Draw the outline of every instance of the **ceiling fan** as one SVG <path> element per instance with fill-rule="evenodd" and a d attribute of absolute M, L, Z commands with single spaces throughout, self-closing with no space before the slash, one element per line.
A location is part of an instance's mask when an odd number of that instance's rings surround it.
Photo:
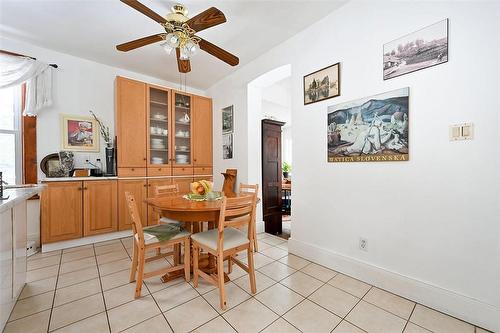
<path fill-rule="evenodd" d="M 211 43 L 195 35 L 195 33 L 220 24 L 226 22 L 226 18 L 222 12 L 216 8 L 212 7 L 191 18 L 187 18 L 187 10 L 182 4 L 177 4 L 172 7 L 170 13 L 163 17 L 138 1 L 134 0 L 119 0 L 159 23 L 165 30 L 165 32 L 141 38 L 125 43 L 116 46 L 117 50 L 125 52 L 157 42 L 164 41 L 161 45 L 170 54 L 175 48 L 179 72 L 186 73 L 191 71 L 190 56 L 194 54 L 198 48 L 216 57 L 232 66 L 238 65 L 239 61 L 238 57 Z"/>

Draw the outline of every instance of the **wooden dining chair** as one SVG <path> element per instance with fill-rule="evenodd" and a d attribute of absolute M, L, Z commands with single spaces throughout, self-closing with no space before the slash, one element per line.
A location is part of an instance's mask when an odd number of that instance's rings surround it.
<path fill-rule="evenodd" d="M 251 193 L 255 195 L 256 197 L 256 202 L 257 200 L 258 192 L 258 188 L 259 188 L 258 184 L 248 184 L 240 183 L 239 188 L 239 194 L 246 193 Z M 253 237 L 252 249 L 254 252 L 258 252 L 258 245 L 256 233 L 256 209 L 254 210 L 253 221 L 253 231 L 252 229 Z"/>
<path fill-rule="evenodd" d="M 174 196 L 179 194 L 179 189 L 178 184 L 173 184 L 169 185 L 160 185 L 154 186 L 153 191 L 154 197 L 167 197 Z M 160 217 L 159 220 L 160 223 L 175 223 L 179 224 L 179 222 L 174 220 L 169 219 L 164 217 Z"/>
<path fill-rule="evenodd" d="M 198 284 L 199 275 L 212 284 L 219 288 L 220 306 L 222 310 L 226 310 L 226 300 L 224 284 L 224 259 L 230 257 L 239 266 L 249 274 L 251 293 L 256 294 L 256 285 L 253 253 L 250 245 L 253 239 L 252 226 L 253 216 L 256 203 L 256 196 L 250 195 L 244 195 L 232 198 L 223 197 L 219 216 L 218 227 L 204 232 L 193 234 L 191 237 L 193 248 L 193 283 L 196 288 Z M 209 274 L 198 268 L 198 258 L 200 250 L 203 250 L 214 256 L 216 260 L 216 274 Z M 247 250 L 247 257 L 248 265 L 233 257 L 237 253 Z M 248 233 L 245 233 L 233 227 L 248 223 Z"/>
<path fill-rule="evenodd" d="M 139 297 L 141 293 L 142 283 L 144 279 L 154 276 L 181 270 L 184 270 L 186 282 L 190 280 L 190 233 L 183 230 L 168 240 L 161 241 L 157 238 L 161 230 L 164 226 L 160 225 L 143 228 L 139 215 L 135 198 L 130 192 L 125 192 L 126 201 L 132 222 L 133 232 L 133 257 L 130 275 L 130 282 L 136 281 L 135 298 Z M 163 253 L 157 254 L 152 257 L 146 258 L 146 254 L 149 250 L 154 249 L 158 250 L 164 247 L 176 246 L 184 246 L 184 263 L 175 265 L 171 267 L 163 268 L 148 272 L 144 272 L 144 267 L 146 262 L 162 259 L 169 255 L 173 255 L 173 252 Z"/>

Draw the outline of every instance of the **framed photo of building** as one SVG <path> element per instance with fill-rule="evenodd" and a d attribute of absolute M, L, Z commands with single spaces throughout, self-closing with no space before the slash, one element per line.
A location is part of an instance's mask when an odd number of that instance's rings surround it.
<path fill-rule="evenodd" d="M 233 157 L 233 134 L 231 133 L 227 134 L 223 134 L 223 143 L 222 147 L 223 155 L 223 159 L 232 159 Z"/>
<path fill-rule="evenodd" d="M 100 150 L 99 141 L 99 128 L 96 120 L 92 118 L 69 115 L 61 115 L 61 132 L 62 150 L 81 151 L 90 151 L 97 152 Z"/>
<path fill-rule="evenodd" d="M 448 62 L 448 19 L 446 19 L 387 43 L 383 47 L 383 79 L 385 80 L 437 65 Z"/>
<path fill-rule="evenodd" d="M 409 87 L 396 90 L 328 107 L 327 126 L 327 140 L 328 162 L 382 162 L 409 161 Z"/>
<path fill-rule="evenodd" d="M 223 134 L 229 133 L 233 133 L 234 129 L 234 118 L 233 107 L 232 105 L 230 106 L 222 109 L 222 130 Z"/>
<path fill-rule="evenodd" d="M 321 101 L 335 97 L 340 96 L 340 62 L 306 75 L 303 80 L 304 105 L 305 105 Z"/>

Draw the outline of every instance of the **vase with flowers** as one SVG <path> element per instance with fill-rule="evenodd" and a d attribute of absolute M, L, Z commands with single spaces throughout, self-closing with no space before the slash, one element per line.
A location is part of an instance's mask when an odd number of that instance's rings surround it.
<path fill-rule="evenodd" d="M 99 125 L 100 133 L 106 144 L 105 151 L 106 167 L 106 171 L 105 176 L 112 176 L 116 175 L 115 170 L 115 150 L 112 139 L 110 135 L 110 131 L 109 127 L 104 124 L 95 114 L 93 111 L 89 110 L 89 113 L 92 115 Z"/>

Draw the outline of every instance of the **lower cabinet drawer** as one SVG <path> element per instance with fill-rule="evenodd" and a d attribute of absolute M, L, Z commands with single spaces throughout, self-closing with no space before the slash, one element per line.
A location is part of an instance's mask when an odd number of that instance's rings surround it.
<path fill-rule="evenodd" d="M 174 167 L 172 170 L 173 176 L 194 175 L 193 174 L 193 167 Z"/>
<path fill-rule="evenodd" d="M 145 177 L 146 175 L 146 168 L 118 168 L 118 176 L 121 177 Z"/>
<path fill-rule="evenodd" d="M 170 167 L 149 167 L 147 170 L 147 175 L 150 176 L 171 176 L 172 174 L 172 168 Z"/>
<path fill-rule="evenodd" d="M 212 175 L 213 173 L 213 169 L 210 167 L 195 167 L 194 170 L 194 175 Z"/>

